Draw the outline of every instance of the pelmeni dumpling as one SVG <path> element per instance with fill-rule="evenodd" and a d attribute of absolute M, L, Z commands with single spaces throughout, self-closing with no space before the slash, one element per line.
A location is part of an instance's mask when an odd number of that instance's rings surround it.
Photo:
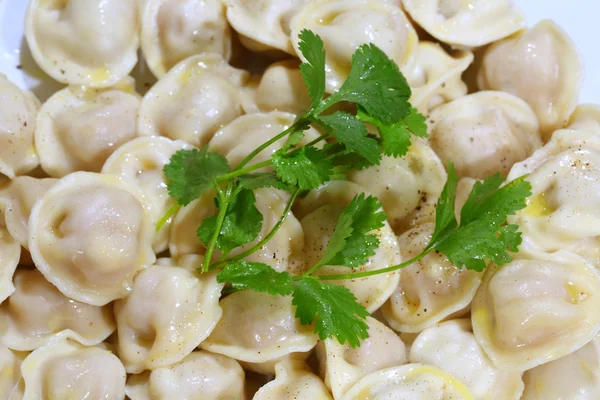
<path fill-rule="evenodd" d="M 358 348 L 353 348 L 346 344 L 342 345 L 333 337 L 320 342 L 317 346 L 317 354 L 319 358 L 321 374 L 327 386 L 331 391 L 336 399 L 340 399 L 348 389 L 361 378 L 374 371 L 405 364 L 407 360 L 405 345 L 396 333 L 382 323 L 371 317 L 367 317 L 366 322 L 369 327 L 369 338 L 363 340 Z"/>
<path fill-rule="evenodd" d="M 85 172 L 76 172 L 65 177 L 51 187 L 35 205 L 29 218 L 29 249 L 36 266 L 52 284 L 68 297 L 85 303 L 101 306 L 130 293 L 133 277 L 138 271 L 155 262 L 155 256 L 152 250 L 152 242 L 155 228 L 152 222 L 150 210 L 151 204 L 137 187 L 115 176 Z"/>
<path fill-rule="evenodd" d="M 23 396 L 23 383 L 21 377 L 21 363 L 28 353 L 15 352 L 0 344 L 0 398 L 8 400 L 21 400 Z"/>
<path fill-rule="evenodd" d="M 138 131 L 139 135 L 154 135 L 184 140 L 195 146 L 205 146 L 217 130 L 244 113 L 248 101 L 247 94 L 241 89 L 249 80 L 248 72 L 231 67 L 220 54 L 206 53 L 201 55 L 189 57 L 175 66 L 147 92 L 142 101 L 139 112 Z"/>
<path fill-rule="evenodd" d="M 414 363 L 385 369 L 373 372 L 360 380 L 340 399 L 345 400 L 361 400 L 365 399 L 374 400 L 401 399 L 406 400 L 475 400 L 475 397 L 463 383 L 449 374 L 432 366 Z"/>
<path fill-rule="evenodd" d="M 410 100 L 413 107 L 417 108 L 420 113 L 427 115 L 433 108 L 449 102 L 467 94 L 467 87 L 462 78 L 462 74 L 474 60 L 473 52 L 463 51 L 450 55 L 439 44 L 422 40 L 418 46 L 418 52 L 415 70 L 409 75 L 409 82 L 412 89 L 412 96 Z"/>
<path fill-rule="evenodd" d="M 65 296 L 54 286 L 44 279 L 43 275 L 38 270 L 27 270 L 19 269 L 14 276 L 14 283 L 16 290 L 5 302 L 0 305 L 0 342 L 11 349 L 23 351 L 31 351 L 59 337 L 68 337 L 88 346 L 95 345 L 101 342 L 113 333 L 116 328 L 111 306 L 97 307 L 73 300 Z"/>
<path fill-rule="evenodd" d="M 194 351 L 179 362 L 171 365 L 154 369 L 138 375 L 131 375 L 127 382 L 126 393 L 131 400 L 201 400 L 205 399 L 218 400 L 244 399 L 244 372 L 238 362 L 228 357 L 204 351 Z"/>
<path fill-rule="evenodd" d="M 310 108 L 311 104 L 311 100 L 300 70 L 298 60 L 288 59 L 271 64 L 265 71 L 261 78 L 255 93 L 255 100 L 258 107 L 261 111 L 266 112 L 275 110 L 297 114 L 301 114 Z"/>
<path fill-rule="evenodd" d="M 575 109 L 571 115 L 567 127 L 568 129 L 579 130 L 587 130 L 600 135 L 600 105 L 594 104 L 580 104 Z"/>
<path fill-rule="evenodd" d="M 475 293 L 481 282 L 482 274 L 476 271 L 458 268 L 454 265 L 441 253 L 432 252 L 420 260 L 401 270 L 399 284 L 390 298 L 384 305 L 382 309 L 384 318 L 393 329 L 402 332 L 419 332 L 449 317 L 463 315 L 468 311 L 468 307 Z M 402 259 L 407 260 L 417 256 L 428 244 L 434 229 L 434 223 L 427 223 L 406 232 L 398 238 Z"/>
<path fill-rule="evenodd" d="M 50 176 L 59 178 L 76 171 L 84 171 L 99 172 L 107 158 L 121 145 L 136 137 L 136 129 L 137 113 L 141 98 L 135 93 L 132 80 L 122 82 L 120 86 L 103 89 L 99 89 L 80 86 L 70 86 L 58 92 L 45 102 L 38 115 L 35 141 L 42 168 Z"/>
<path fill-rule="evenodd" d="M 114 84 L 128 75 L 137 62 L 137 52 L 139 44 L 138 1 L 106 0 L 79 0 L 61 1 L 31 0 L 25 17 L 25 36 L 34 59 L 43 70 L 54 79 L 64 84 L 88 85 L 96 87 L 106 87 Z"/>
<path fill-rule="evenodd" d="M 554 130 L 564 127 L 577 104 L 583 76 L 583 65 L 573 43 L 560 27 L 550 20 L 546 20 L 539 23 L 532 28 L 518 35 L 493 44 L 485 52 L 477 80 L 480 89 L 505 91 L 520 97 L 530 105 L 538 116 L 541 130 L 547 141 Z"/>
<path fill-rule="evenodd" d="M 174 66 L 188 57 L 206 52 L 221 54 L 226 60 L 230 59 L 232 51 L 232 33 L 225 14 L 225 5 L 219 0 L 149 0 L 144 3 L 142 14 L 141 47 L 146 61 L 153 74 L 159 78 L 163 76 Z"/>
<path fill-rule="evenodd" d="M 265 374 L 272 374 L 276 363 L 282 359 L 289 357 L 305 358 L 316 345 L 318 338 L 311 325 L 302 325 L 299 320 L 295 318 L 295 309 L 292 305 L 291 297 L 274 296 L 249 290 L 244 290 L 230 295 L 221 300 L 220 305 L 223 311 L 222 317 L 214 330 L 208 338 L 200 344 L 201 348 L 215 353 L 222 354 L 243 362 L 246 369 Z"/>
<path fill-rule="evenodd" d="M 300 9 L 291 22 L 291 37 L 296 52 L 301 59 L 306 62 L 299 48 L 299 35 L 302 30 L 307 29 L 320 36 L 323 41 L 326 52 L 326 76 L 327 92 L 332 93 L 339 89 L 349 73 L 352 62 L 352 56 L 358 47 L 366 43 L 373 43 L 383 50 L 400 68 L 405 73 L 412 72 L 416 59 L 418 43 L 418 38 L 414 29 L 403 12 L 399 7 L 381 1 L 363 0 L 316 0 L 310 2 Z"/>
<path fill-rule="evenodd" d="M 525 390 L 522 400 L 542 400 L 559 399 L 594 400 L 600 398 L 600 340 L 598 336 L 580 349 L 554 361 L 543 364 L 525 372 L 523 379 L 525 383 Z"/>
<path fill-rule="evenodd" d="M 68 340 L 60 340 L 39 348 L 27 356 L 22 364 L 21 369 L 25 383 L 25 392 L 23 400 L 40 400 L 91 399 L 114 400 L 122 400 L 125 396 L 125 388 L 126 374 L 123 365 L 119 359 L 109 351 L 98 347 L 85 347 Z"/>
<path fill-rule="evenodd" d="M 301 222 L 304 231 L 305 243 L 306 270 L 310 269 L 320 260 L 335 229 L 339 215 L 355 196 L 368 191 L 356 184 L 346 181 L 332 181 L 310 192 L 307 196 L 296 203 L 298 212 L 302 215 Z M 362 305 L 370 312 L 377 310 L 390 296 L 398 285 L 399 273 L 389 273 L 363 278 L 331 281 L 335 284 L 340 284 L 352 291 L 358 301 Z M 378 237 L 380 244 L 374 255 L 364 264 L 352 270 L 359 272 L 382 269 L 401 263 L 400 250 L 395 236 L 387 221 L 384 226 L 371 233 Z M 347 266 L 325 266 L 319 269 L 318 275 L 350 273 Z"/>
<path fill-rule="evenodd" d="M 402 233 L 420 223 L 428 222 L 435 220 L 435 208 L 437 200 L 443 189 L 447 176 L 444 166 L 430 146 L 423 141 L 413 139 L 412 144 L 407 154 L 401 158 L 384 156 L 379 166 L 373 166 L 363 170 L 353 171 L 349 174 L 349 179 L 365 188 L 382 202 L 383 208 L 388 217 L 388 221 L 395 232 Z"/>
<path fill-rule="evenodd" d="M 600 265 L 598 250 L 600 234 L 600 136 L 590 131 L 557 130 L 551 140 L 529 158 L 514 165 L 506 180 L 510 181 L 526 174 L 530 174 L 527 179 L 532 185 L 532 195 L 527 200 L 527 207 L 508 218 L 509 223 L 518 224 L 522 233 L 523 241 L 519 251 L 538 251 L 551 252 L 564 248 L 568 248 L 584 256 L 594 263 Z"/>
<path fill-rule="evenodd" d="M 10 234 L 6 228 L 0 223 L 0 304 L 12 294 L 15 290 L 13 283 L 13 275 L 17 267 L 21 253 L 21 246 Z"/>
<path fill-rule="evenodd" d="M 404 8 L 417 23 L 431 35 L 437 39 L 454 47 L 463 48 L 471 48 L 485 45 L 506 37 L 526 27 L 524 19 L 520 12 L 512 0 L 474 0 L 466 2 L 458 0 L 402 0 Z"/>
<path fill-rule="evenodd" d="M 445 322 L 422 331 L 410 347 L 409 362 L 428 364 L 441 369 L 456 377 L 466 384 L 478 400 L 519 400 L 524 388 L 521 371 L 503 371 L 496 368 L 478 344 L 472 332 L 470 319 L 460 319 Z"/>
<path fill-rule="evenodd" d="M 119 147 L 108 159 L 102 169 L 102 173 L 114 174 L 137 184 L 152 205 L 150 211 L 152 215 L 153 226 L 161 219 L 176 201 L 168 195 L 163 168 L 168 163 L 171 156 L 179 150 L 192 148 L 188 143 L 179 140 L 174 141 L 164 137 L 151 136 L 137 138 Z M 159 253 L 167 249 L 172 218 L 155 234 L 153 245 L 154 252 Z"/>
<path fill-rule="evenodd" d="M 483 91 L 459 98 L 432 111 L 428 119 L 431 146 L 445 164 L 454 163 L 458 177 L 468 176 L 477 179 L 482 179 L 496 173 L 506 174 L 515 163 L 525 159 L 541 146 L 538 122 L 535 113 L 524 101 L 517 97 L 506 93 L 490 91 Z"/>
<path fill-rule="evenodd" d="M 34 133 L 36 125 L 36 119 L 40 103 L 32 93 L 22 90 L 8 80 L 5 75 L 0 73 L 0 173 L 12 179 L 16 176 L 24 174 L 39 166 L 39 159 L 34 144 Z"/>
<path fill-rule="evenodd" d="M 284 360 L 275 365 L 275 379 L 269 382 L 260 388 L 254 396 L 253 400 L 284 400 L 300 399 L 323 400 L 333 400 L 333 398 L 319 377 L 313 374 L 310 368 L 302 360 Z"/>
<path fill-rule="evenodd" d="M 8 231 L 17 242 L 26 249 L 28 249 L 28 240 L 29 236 L 28 223 L 32 207 L 57 180 L 50 178 L 42 178 L 40 179 L 27 176 L 21 176 L 14 179 L 0 189 L 0 210 L 3 214 L 5 226 Z"/>
<path fill-rule="evenodd" d="M 226 157 L 232 167 L 237 167 L 241 161 L 255 149 L 268 140 L 276 136 L 288 128 L 294 123 L 296 115 L 284 112 L 273 111 L 266 113 L 256 113 L 244 115 L 239 117 L 218 131 L 208 144 L 210 150 L 221 154 Z M 274 143 L 258 154 L 248 165 L 270 160 L 273 154 L 285 144 L 287 136 Z M 304 132 L 304 137 L 297 145 L 301 146 L 308 143 L 319 137 L 319 133 L 312 127 Z"/>
<path fill-rule="evenodd" d="M 562 250 L 551 254 L 537 254 L 537 259 L 516 259 L 500 268 L 494 265 L 488 267 L 481 285 L 472 303 L 472 320 L 475 337 L 497 368 L 523 371 L 562 357 L 580 348 L 595 337 L 600 329 L 600 277 L 598 271 L 582 258 L 570 252 Z"/>
<path fill-rule="evenodd" d="M 118 353 L 125 366 L 128 373 L 139 373 L 146 369 L 153 369 L 178 362 L 190 353 L 211 333 L 221 316 L 222 312 L 219 301 L 223 285 L 216 282 L 216 273 L 198 275 L 186 269 L 172 266 L 152 266 L 138 273 L 134 280 L 131 294 L 126 298 L 115 302 L 114 309 L 118 334 Z"/>

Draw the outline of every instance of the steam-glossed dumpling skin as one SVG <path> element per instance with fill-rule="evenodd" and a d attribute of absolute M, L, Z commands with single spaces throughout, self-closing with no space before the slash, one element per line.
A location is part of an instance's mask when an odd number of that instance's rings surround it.
<path fill-rule="evenodd" d="M 232 33 L 225 14 L 225 5 L 219 0 L 148 0 L 143 7 L 142 16 L 141 47 L 146 60 L 150 69 L 155 76 L 159 78 L 165 75 L 170 69 L 181 61 L 191 56 L 207 52 L 220 54 L 227 60 L 231 58 L 232 44 Z"/>
<path fill-rule="evenodd" d="M 65 84 L 88 85 L 96 87 L 106 87 L 114 84 L 127 76 L 136 64 L 139 43 L 138 1 L 106 0 L 71 0 L 67 1 L 47 0 L 32 0 L 29 4 L 25 21 L 25 35 L 33 56 L 38 65 L 55 80 Z"/>
<path fill-rule="evenodd" d="M 301 215 L 306 215 L 300 220 L 304 231 L 305 243 L 306 270 L 310 269 L 320 260 L 335 229 L 339 216 L 355 195 L 368 191 L 356 184 L 346 181 L 333 181 L 326 184 L 317 189 L 312 191 L 298 203 L 298 209 Z M 334 284 L 340 284 L 352 291 L 358 301 L 362 305 L 370 312 L 377 310 L 390 296 L 398 284 L 399 273 L 391 273 L 350 280 L 333 281 Z M 374 255 L 370 257 L 366 263 L 353 269 L 353 271 L 360 272 L 382 269 L 401 263 L 400 252 L 397 240 L 389 225 L 386 221 L 383 227 L 372 232 L 380 240 L 380 244 Z M 350 273 L 347 266 L 326 266 L 319 269 L 320 275 Z"/>
<path fill-rule="evenodd" d="M 387 400 L 391 399 L 414 400 L 475 400 L 475 397 L 463 383 L 449 374 L 432 366 L 414 363 L 385 369 L 374 372 L 366 376 L 359 381 L 343 396 L 341 400 Z"/>
<path fill-rule="evenodd" d="M 23 351 L 31 351 L 58 337 L 68 337 L 88 346 L 95 345 L 106 339 L 116 328 L 111 306 L 98 307 L 79 302 L 68 298 L 61 293 L 53 285 L 46 281 L 41 273 L 36 270 L 18 270 L 14 277 L 14 283 L 16 290 L 7 300 L 0 305 L 0 342 L 11 349 Z"/>
<path fill-rule="evenodd" d="M 552 252 L 560 249 L 567 248 L 580 254 L 599 266 L 598 246 L 600 235 L 600 136 L 590 131 L 557 130 L 550 141 L 522 163 L 515 164 L 506 180 L 510 181 L 529 173 L 527 180 L 532 184 L 532 194 L 527 200 L 527 207 L 508 218 L 510 223 L 518 224 L 522 233 L 523 241 L 519 251 L 537 251 Z"/>
<path fill-rule="evenodd" d="M 232 27 L 236 30 L 243 45 L 253 51 L 262 52 L 282 51 L 294 55 L 294 48 L 290 40 L 290 20 L 297 12 L 300 7 L 310 2 L 310 0 L 264 0 L 258 1 L 236 0 L 223 0 L 227 7 L 227 18 Z"/>
<path fill-rule="evenodd" d="M 15 352 L 0 344 L 0 398 L 8 400 L 21 400 L 23 396 L 23 384 L 21 378 L 21 363 L 28 353 Z"/>
<path fill-rule="evenodd" d="M 250 77 L 247 72 L 231 67 L 220 54 L 208 53 L 185 59 L 174 67 L 146 93 L 139 108 L 138 131 L 140 135 L 153 135 L 184 140 L 195 146 L 205 146 L 217 130 L 244 113 L 244 105 L 247 101 L 245 93 L 241 89 Z"/>
<path fill-rule="evenodd" d="M 478 77 L 479 89 L 504 91 L 518 96 L 525 100 L 537 114 L 542 131 L 547 141 L 554 130 L 564 127 L 577 104 L 583 76 L 583 64 L 571 39 L 564 33 L 560 27 L 550 20 L 546 20 L 539 23 L 532 28 L 518 35 L 493 44 L 486 50 Z"/>
<path fill-rule="evenodd" d="M 32 211 L 29 222 L 29 249 L 36 266 L 52 284 L 69 298 L 93 305 L 103 305 L 129 294 L 133 277 L 139 271 L 155 261 L 152 245 L 154 230 L 150 210 L 151 204 L 134 185 L 115 176 L 84 172 L 78 172 L 69 175 L 58 182 L 37 202 Z"/>
<path fill-rule="evenodd" d="M 381 201 L 391 227 L 398 233 L 402 233 L 418 224 L 435 220 L 435 208 L 437 200 L 442 191 L 447 176 L 444 166 L 436 154 L 426 142 L 419 140 L 414 140 L 408 152 L 403 158 L 384 156 L 380 164 L 360 171 L 351 171 L 349 179 L 367 189 Z"/>
<path fill-rule="evenodd" d="M 577 130 L 585 130 L 593 132 L 596 134 L 600 134 L 600 105 L 594 104 L 580 104 L 575 109 L 571 115 L 567 128 Z"/>
<path fill-rule="evenodd" d="M 306 85 L 303 80 L 299 66 L 300 64 L 298 60 L 290 59 L 277 62 L 269 66 L 265 71 L 261 78 L 255 94 L 256 104 L 260 110 L 266 112 L 274 110 L 299 114 L 309 109 L 311 105 L 311 100 Z"/>
<path fill-rule="evenodd" d="M 40 400 L 92 399 L 113 400 L 123 400 L 125 396 L 125 388 L 126 374 L 123 365 L 119 359 L 109 351 L 98 347 L 84 347 L 68 340 L 60 340 L 40 348 L 29 354 L 22 364 L 21 369 L 25 383 L 25 392 L 23 400 Z"/>
<path fill-rule="evenodd" d="M 174 141 L 164 137 L 151 136 L 137 138 L 121 146 L 111 155 L 102 168 L 102 173 L 111 173 L 133 182 L 141 189 L 146 197 L 151 203 L 151 210 L 153 226 L 161 219 L 176 201 L 169 196 L 163 169 L 172 155 L 179 150 L 192 148 L 185 141 Z M 170 218 L 160 231 L 156 232 L 153 243 L 154 252 L 158 254 L 167 249 L 171 222 Z"/>
<path fill-rule="evenodd" d="M 16 176 L 24 174 L 36 168 L 39 164 L 38 156 L 34 144 L 34 135 L 37 114 L 40 104 L 36 97 L 30 92 L 23 91 L 7 79 L 5 75 L 0 73 L 0 173 L 12 179 Z"/>
<path fill-rule="evenodd" d="M 6 228 L 0 223 L 0 304 L 13 293 L 15 289 L 13 282 L 13 275 L 17 267 L 21 253 L 21 246 L 10 234 Z"/>
<path fill-rule="evenodd" d="M 431 146 L 445 165 L 453 163 L 459 177 L 469 177 L 477 179 L 483 179 L 496 173 L 506 175 L 514 164 L 527 158 L 542 145 L 537 117 L 531 108 L 520 98 L 506 93 L 490 91 L 484 91 L 459 98 L 434 110 L 429 116 L 428 122 Z"/>
<path fill-rule="evenodd" d="M 300 399 L 323 400 L 333 400 L 333 398 L 319 377 L 313 374 L 310 368 L 303 361 L 297 360 L 285 360 L 275 365 L 275 379 L 262 386 L 254 396 L 252 400 L 287 400 Z"/>
<path fill-rule="evenodd" d="M 420 333 L 412 344 L 408 360 L 413 363 L 421 363 L 431 365 L 445 371 L 459 379 L 468 386 L 477 399 L 484 400 L 519 400 L 524 388 L 521 371 L 503 371 L 496 368 L 477 342 L 472 332 L 470 319 L 460 319 L 448 321 L 427 329 Z"/>
<path fill-rule="evenodd" d="M 454 47 L 463 48 L 471 48 L 485 45 L 506 37 L 526 27 L 523 17 L 512 0 L 474 0 L 470 1 L 450 0 L 402 0 L 405 9 L 412 18 L 431 35 L 437 39 Z"/>
<path fill-rule="evenodd" d="M 100 89 L 78 86 L 70 86 L 58 92 L 45 102 L 39 112 L 35 140 L 40 159 L 41 166 L 48 175 L 59 178 L 76 171 L 84 171 L 99 172 L 107 158 L 121 145 L 136 137 L 136 127 L 137 115 L 140 99 L 133 89 L 133 81 L 126 80 L 117 87 Z"/>
<path fill-rule="evenodd" d="M 390 298 L 382 307 L 383 315 L 390 326 L 394 329 L 401 332 L 419 332 L 449 317 L 464 315 L 481 282 L 482 274 L 477 271 L 457 268 L 441 253 L 432 252 L 420 260 L 401 270 L 399 284 Z M 427 223 L 404 233 L 398 238 L 402 260 L 408 260 L 420 254 L 429 242 L 434 228 L 434 223 Z"/>
<path fill-rule="evenodd" d="M 202 400 L 206 399 L 217 400 L 223 400 L 244 399 L 244 387 L 245 375 L 243 370 L 237 361 L 225 356 L 204 351 L 194 351 L 179 362 L 165 367 L 157 368 L 129 378 L 127 382 L 126 393 L 131 400 Z"/>
<path fill-rule="evenodd" d="M 309 325 L 302 325 L 295 315 L 295 309 L 292 305 L 291 297 L 274 296 L 249 290 L 244 290 L 225 297 L 220 303 L 223 313 L 222 317 L 211 335 L 200 345 L 203 349 L 230 357 L 243 362 L 246 368 L 260 373 L 273 374 L 275 364 L 280 360 L 287 357 L 306 357 L 308 352 L 313 349 L 319 337 L 313 332 L 313 327 Z"/>
<path fill-rule="evenodd" d="M 430 111 L 436 107 L 449 102 L 467 94 L 467 87 L 462 78 L 462 74 L 474 60 L 473 52 L 462 51 L 452 55 L 448 54 L 439 44 L 425 41 L 421 41 L 418 46 L 418 52 L 415 70 L 409 76 L 409 83 L 412 89 L 412 96 L 410 100 L 412 106 L 417 108 L 420 113 L 428 115 Z"/>
<path fill-rule="evenodd" d="M 418 44 L 418 38 L 414 29 L 403 12 L 399 7 L 381 1 L 361 0 L 318 0 L 310 2 L 300 9 L 291 22 L 291 36 L 296 52 L 301 59 L 305 61 L 299 48 L 299 35 L 302 30 L 308 29 L 320 36 L 323 41 L 326 52 L 326 76 L 327 92 L 332 93 L 338 90 L 348 76 L 352 62 L 352 56 L 358 47 L 367 43 L 373 43 L 385 52 L 400 68 L 405 73 L 412 72 L 415 63 Z"/>
<path fill-rule="evenodd" d="M 476 339 L 497 367 L 522 371 L 562 357 L 580 348 L 595 337 L 600 329 L 600 277 L 596 269 L 579 256 L 564 250 L 549 255 L 539 254 L 537 259 L 517 259 L 501 268 L 492 265 L 487 268 L 484 279 L 472 303 L 472 317 L 473 329 Z"/>
<path fill-rule="evenodd" d="M 40 179 L 27 176 L 22 176 L 14 179 L 7 185 L 0 188 L 0 210 L 3 214 L 6 228 L 12 237 L 24 248 L 28 249 L 28 222 L 32 207 L 57 180 L 50 178 L 44 178 Z"/>
<path fill-rule="evenodd" d="M 525 383 L 525 390 L 522 399 L 527 400 L 571 399 L 578 400 L 594 400 L 600 398 L 600 338 L 596 337 L 582 348 L 557 360 L 538 366 L 526 372 L 523 376 Z"/>
<path fill-rule="evenodd" d="M 374 318 L 367 317 L 366 322 L 369 328 L 369 338 L 362 340 L 359 348 L 353 348 L 346 344 L 342 345 L 334 338 L 327 339 L 317 344 L 317 353 L 319 358 L 321 374 L 326 384 L 336 399 L 341 398 L 351 386 L 364 376 L 372 372 L 382 369 L 401 365 L 406 363 L 407 359 L 405 345 L 396 333 Z"/>

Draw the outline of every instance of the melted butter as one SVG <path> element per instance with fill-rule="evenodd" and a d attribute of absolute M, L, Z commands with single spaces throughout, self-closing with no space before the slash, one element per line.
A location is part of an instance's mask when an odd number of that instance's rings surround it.
<path fill-rule="evenodd" d="M 573 282 L 569 281 L 564 286 L 565 291 L 567 295 L 567 301 L 572 304 L 579 304 L 587 298 L 587 294 L 578 288 Z"/>
<path fill-rule="evenodd" d="M 547 202 L 545 198 L 545 194 L 544 193 L 531 197 L 527 201 L 527 205 L 523 212 L 528 216 L 539 217 L 548 216 L 554 212 Z"/>
<path fill-rule="evenodd" d="M 93 86 L 97 86 L 101 85 L 110 79 L 112 75 L 110 71 L 106 67 L 102 67 L 97 69 L 90 73 L 90 78 L 92 87 Z"/>
<path fill-rule="evenodd" d="M 135 83 L 128 79 L 125 79 L 121 81 L 114 85 L 114 88 L 127 93 L 130 94 L 134 95 L 136 94 L 135 87 Z"/>

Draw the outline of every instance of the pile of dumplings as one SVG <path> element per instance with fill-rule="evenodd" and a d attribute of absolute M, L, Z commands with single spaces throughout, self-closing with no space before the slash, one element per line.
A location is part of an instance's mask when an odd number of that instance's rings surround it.
<path fill-rule="evenodd" d="M 600 399 L 600 107 L 577 104 L 583 68 L 573 43 L 555 23 L 545 20 L 528 29 L 519 10 L 508 0 L 31 0 L 25 21 L 26 40 L 37 64 L 48 76 L 66 86 L 41 103 L 35 95 L 0 77 L 0 400 L 180 400 L 227 399 L 281 400 L 304 399 L 505 400 Z M 360 271 L 390 267 L 421 252 L 432 235 L 436 204 L 447 176 L 445 166 L 454 162 L 459 176 L 457 211 L 475 182 L 498 172 L 509 181 L 528 173 L 533 190 L 527 206 L 508 221 L 519 225 L 524 240 L 512 263 L 480 272 L 458 268 L 436 252 L 396 273 L 341 282 L 373 316 L 367 318 L 370 336 L 356 349 L 319 336 L 295 319 L 291 299 L 244 290 L 224 297 L 215 273 L 197 274 L 205 249 L 194 232 L 202 220 L 216 213 L 212 192 L 183 208 L 157 233 L 156 223 L 174 203 L 167 192 L 162 169 L 176 150 L 207 146 L 236 166 L 251 150 L 288 127 L 311 103 L 299 70 L 298 33 L 307 28 L 322 37 L 327 54 L 327 92 L 334 93 L 348 75 L 354 49 L 371 40 L 398 64 L 413 89 L 412 104 L 427 117 L 430 139 L 414 139 L 409 152 L 402 160 L 384 156 L 381 165 L 350 173 L 347 181 L 331 181 L 298 200 L 273 240 L 247 259 L 269 264 L 276 270 L 301 275 L 319 259 L 342 209 L 360 192 L 378 196 L 389 219 L 376 233 L 382 244 Z M 276 189 L 256 189 L 257 208 L 265 216 L 259 240 L 276 224 L 290 195 Z M 140 93 L 131 74 L 136 65 L 146 65 L 157 80 Z M 254 163 L 265 160 L 284 143 L 280 140 L 259 154 Z M 307 143 L 320 135 L 311 127 L 304 138 Z M 339 273 L 346 268 L 328 266 L 321 273 Z"/>

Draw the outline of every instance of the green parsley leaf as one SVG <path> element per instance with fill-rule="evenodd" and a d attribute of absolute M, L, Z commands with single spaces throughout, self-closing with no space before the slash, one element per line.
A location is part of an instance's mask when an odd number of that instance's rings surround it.
<path fill-rule="evenodd" d="M 317 121 L 332 133 L 336 140 L 361 156 L 374 165 L 379 165 L 381 158 L 381 148 L 377 139 L 369 136 L 364 123 L 354 116 L 344 112 L 338 111 L 334 113 L 326 116 L 320 116 Z"/>
<path fill-rule="evenodd" d="M 279 180 L 275 172 L 268 172 L 264 173 L 247 174 L 238 177 L 238 183 L 240 187 L 245 189 L 252 190 L 265 187 L 270 187 L 282 190 L 289 191 L 290 189 L 288 186 Z"/>
<path fill-rule="evenodd" d="M 241 261 L 228 263 L 224 269 L 216 276 L 219 283 L 231 283 L 234 289 L 238 290 L 251 289 L 258 292 L 265 292 L 274 295 L 279 295 L 284 296 L 292 294 L 293 290 L 293 278 L 286 272 L 278 272 L 268 265 L 262 263 Z"/>
<path fill-rule="evenodd" d="M 302 147 L 288 154 L 286 154 L 279 151 L 273 154 L 273 164 L 276 170 L 277 176 L 286 184 L 305 190 L 312 189 L 318 187 L 329 180 L 332 173 L 333 166 L 322 151 L 314 147 Z"/>
<path fill-rule="evenodd" d="M 436 242 L 441 235 L 456 228 L 458 224 L 454 212 L 458 179 L 455 168 L 453 164 L 448 165 L 447 180 L 438 199 L 436 209 L 436 219 L 434 231 L 429 243 L 425 250 L 435 247 Z"/>
<path fill-rule="evenodd" d="M 227 160 L 220 154 L 208 151 L 207 146 L 201 149 L 183 150 L 177 151 L 170 159 L 169 163 L 165 165 L 163 170 L 169 182 L 167 186 L 169 194 L 172 198 L 178 199 L 178 203 L 184 206 L 196 199 L 213 186 L 215 179 L 224 174 L 228 173 L 230 170 Z"/>
<path fill-rule="evenodd" d="M 285 153 L 296 146 L 304 137 L 305 135 L 303 131 L 304 130 L 296 130 L 289 135 L 285 143 L 279 151 Z"/>
<path fill-rule="evenodd" d="M 325 81 L 326 76 L 325 73 L 326 58 L 324 46 L 320 37 L 309 30 L 303 29 L 299 36 L 299 48 L 307 62 L 300 65 L 301 72 L 311 98 L 313 107 L 318 106 L 323 98 L 326 86 Z"/>
<path fill-rule="evenodd" d="M 348 77 L 339 90 L 326 100 L 326 104 L 330 105 L 342 101 L 349 101 L 362 107 L 369 115 L 385 124 L 392 124 L 406 117 L 410 112 L 410 105 L 408 101 L 411 95 L 411 90 L 405 78 L 394 61 L 389 58 L 383 51 L 373 44 L 366 44 L 359 47 L 353 55 L 351 69 Z M 319 113 L 325 110 L 317 109 Z"/>
<path fill-rule="evenodd" d="M 411 107 L 409 114 L 405 117 L 403 121 L 409 131 L 414 135 L 418 137 L 424 138 L 428 138 L 426 119 L 424 115 L 420 114 L 416 108 Z"/>
<path fill-rule="evenodd" d="M 296 284 L 294 290 L 292 304 L 296 306 L 296 316 L 304 326 L 315 322 L 315 331 L 322 340 L 335 336 L 340 344 L 348 343 L 352 347 L 360 347 L 360 340 L 368 338 L 368 326 L 364 320 L 369 314 L 365 308 L 357 302 L 356 298 L 350 290 L 343 286 L 331 284 L 307 278 L 302 278 Z"/>
<path fill-rule="evenodd" d="M 256 239 L 262 228 L 263 216 L 255 206 L 256 200 L 254 193 L 250 190 L 246 189 L 240 189 L 238 194 L 229 203 L 223 224 L 217 239 L 216 246 L 225 256 L 235 248 L 239 247 Z M 217 219 L 217 215 L 204 219 L 197 231 L 197 235 L 207 247 L 216 228 Z"/>
<path fill-rule="evenodd" d="M 328 158 L 332 161 L 334 168 L 337 167 L 342 170 L 349 171 L 354 169 L 361 170 L 374 165 L 360 155 L 344 146 L 343 144 L 337 143 L 328 143 L 324 145 L 323 150 L 326 154 Z"/>

